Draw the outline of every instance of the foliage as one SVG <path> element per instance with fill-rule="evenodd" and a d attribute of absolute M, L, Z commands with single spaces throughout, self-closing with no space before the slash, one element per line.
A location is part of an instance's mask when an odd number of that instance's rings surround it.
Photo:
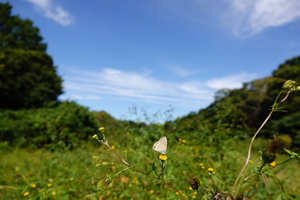
<path fill-rule="evenodd" d="M 78 145 L 81 141 L 86 139 L 97 130 L 97 125 L 92 114 L 91 114 L 87 108 L 78 105 L 74 102 L 66 102 L 59 103 L 58 107 L 48 108 L 43 108 L 27 110 L 11 111 L 13 110 L 2 110 L 0 113 L 0 141 L 6 141 L 12 145 L 18 145 L 24 147 L 40 148 L 45 147 L 53 150 L 57 150 L 67 148 L 72 148 Z"/>
<path fill-rule="evenodd" d="M 4 58 L 2 62 L 5 66 L 3 70 L 0 74 L 1 85 L 0 90 L 0 107 L 3 108 L 15 109 L 28 108 L 37 108 L 47 106 L 52 102 L 56 103 L 58 95 L 62 94 L 62 79 L 56 73 L 56 67 L 53 67 L 53 62 L 50 56 L 44 52 L 36 51 L 7 49 L 4 53 Z"/>
<path fill-rule="evenodd" d="M 57 101 L 58 95 L 62 94 L 62 79 L 56 73 L 56 68 L 53 64 L 52 58 L 46 53 L 46 44 L 42 43 L 43 38 L 40 36 L 38 28 L 34 27 L 32 22 L 28 19 L 24 20 L 20 19 L 19 16 L 11 16 L 11 5 L 8 3 L 0 3 L 0 57 L 1 61 L 0 78 L 0 108 L 18 109 L 27 108 L 37 108 L 51 105 Z"/>
<path fill-rule="evenodd" d="M 11 16 L 11 10 L 12 6 L 8 3 L 0 3 L 0 52 L 7 48 L 19 49 L 30 50 L 45 51 L 47 44 L 40 42 L 44 39 L 39 35 L 39 29 L 33 26 L 33 23 L 29 19 L 23 20 L 18 17 L 20 16 Z"/>

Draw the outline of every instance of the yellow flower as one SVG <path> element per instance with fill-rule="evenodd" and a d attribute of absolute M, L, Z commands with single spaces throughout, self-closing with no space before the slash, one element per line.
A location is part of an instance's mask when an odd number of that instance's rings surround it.
<path fill-rule="evenodd" d="M 36 188 L 36 184 L 34 184 L 33 183 L 32 188 Z"/>
<path fill-rule="evenodd" d="M 162 162 L 163 161 L 167 160 L 167 156 L 162 154 L 159 156 L 159 158 Z"/>
<path fill-rule="evenodd" d="M 92 137 L 92 138 L 97 140 L 98 139 L 98 135 L 96 134 L 95 133 Z"/>
<path fill-rule="evenodd" d="M 96 159 L 97 157 L 98 156 L 93 156 L 93 159 Z"/>
<path fill-rule="evenodd" d="M 46 186 L 51 187 L 52 184 L 50 183 Z"/>
<path fill-rule="evenodd" d="M 194 195 L 197 195 L 197 191 L 194 191 Z"/>
<path fill-rule="evenodd" d="M 130 135 L 130 133 L 128 132 L 125 134 Z"/>
<path fill-rule="evenodd" d="M 115 145 L 112 145 L 111 149 L 112 147 L 113 151 L 115 149 Z"/>
<path fill-rule="evenodd" d="M 70 181 L 73 181 L 75 179 L 71 178 L 70 177 Z"/>
<path fill-rule="evenodd" d="M 203 166 L 200 168 L 205 169 L 205 167 Z"/>
<path fill-rule="evenodd" d="M 189 190 L 193 190 L 192 187 L 189 187 Z"/>
<path fill-rule="evenodd" d="M 208 171 L 213 172 L 213 168 L 209 167 L 211 168 L 208 168 Z"/>
<path fill-rule="evenodd" d="M 196 199 L 196 196 L 194 195 L 191 197 L 194 199 Z"/>
<path fill-rule="evenodd" d="M 180 139 L 179 137 L 179 141 L 182 141 L 181 137 Z"/>
<path fill-rule="evenodd" d="M 109 196 L 111 192 L 110 190 L 109 190 L 106 195 Z"/>
<path fill-rule="evenodd" d="M 270 163 L 271 167 L 275 167 L 276 165 L 277 164 L 273 161 L 274 162 Z"/>
<path fill-rule="evenodd" d="M 29 192 L 25 192 L 24 195 L 24 196 L 28 196 L 29 194 Z"/>
<path fill-rule="evenodd" d="M 183 139 L 182 142 L 183 143 L 187 142 Z"/>
<path fill-rule="evenodd" d="M 100 131 L 104 131 L 106 129 L 104 127 L 100 127 L 99 130 Z"/>
<path fill-rule="evenodd" d="M 51 194 L 54 196 L 56 195 L 56 192 L 54 191 L 53 190 Z"/>
<path fill-rule="evenodd" d="M 199 164 L 202 168 L 203 164 L 202 163 Z"/>
<path fill-rule="evenodd" d="M 152 194 L 154 193 L 154 190 L 150 190 L 149 193 Z"/>
<path fill-rule="evenodd" d="M 176 195 L 179 195 L 179 192 L 176 192 Z"/>

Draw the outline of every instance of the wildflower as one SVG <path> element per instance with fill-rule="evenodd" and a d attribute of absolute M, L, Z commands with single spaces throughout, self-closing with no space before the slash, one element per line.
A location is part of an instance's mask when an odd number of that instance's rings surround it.
<path fill-rule="evenodd" d="M 128 132 L 125 134 L 130 135 L 130 133 Z"/>
<path fill-rule="evenodd" d="M 51 187 L 52 184 L 50 183 L 46 185 L 49 187 Z"/>
<path fill-rule="evenodd" d="M 112 145 L 111 149 L 112 147 L 113 151 L 115 149 L 115 145 Z"/>
<path fill-rule="evenodd" d="M 197 191 L 194 191 L 194 195 L 197 195 Z"/>
<path fill-rule="evenodd" d="M 163 161 L 167 160 L 167 156 L 163 154 L 162 153 L 159 157 L 160 160 Z"/>
<path fill-rule="evenodd" d="M 179 195 L 179 192 L 176 192 L 176 195 Z"/>
<path fill-rule="evenodd" d="M 150 190 L 149 193 L 152 194 L 154 193 L 154 190 Z"/>
<path fill-rule="evenodd" d="M 99 130 L 101 132 L 102 132 L 106 129 L 104 127 L 100 127 Z"/>
<path fill-rule="evenodd" d="M 182 142 L 183 143 L 187 142 L 183 139 Z"/>
<path fill-rule="evenodd" d="M 109 190 L 106 195 L 109 196 L 111 192 L 110 190 Z"/>
<path fill-rule="evenodd" d="M 75 179 L 71 178 L 70 177 L 70 181 L 73 181 Z"/>
<path fill-rule="evenodd" d="M 107 177 L 103 179 L 97 184 L 98 191 L 99 190 L 106 188 L 112 181 L 112 178 L 111 177 Z"/>
<path fill-rule="evenodd" d="M 52 194 L 54 197 L 56 195 L 56 191 L 52 191 L 51 195 Z"/>
<path fill-rule="evenodd" d="M 93 159 L 96 159 L 97 157 L 98 156 L 93 156 Z"/>
<path fill-rule="evenodd" d="M 198 189 L 201 184 L 197 177 L 194 178 L 192 175 L 190 178 L 190 183 L 191 187 L 189 188 L 192 188 L 194 190 L 198 190 Z"/>
<path fill-rule="evenodd" d="M 182 140 L 180 137 L 179 139 L 180 143 Z"/>
<path fill-rule="evenodd" d="M 95 133 L 92 137 L 93 139 L 98 140 L 98 135 L 96 134 Z"/>
<path fill-rule="evenodd" d="M 196 196 L 194 195 L 191 197 L 194 199 L 196 199 Z"/>
<path fill-rule="evenodd" d="M 36 188 L 36 184 L 34 184 L 33 183 L 32 188 Z"/>
<path fill-rule="evenodd" d="M 199 164 L 202 168 L 203 164 L 202 163 Z"/>
<path fill-rule="evenodd" d="M 275 167 L 276 165 L 276 163 L 274 161 L 271 163 L 270 164 L 271 167 Z"/>
<path fill-rule="evenodd" d="M 25 192 L 24 195 L 24 196 L 28 196 L 29 194 L 29 192 Z"/>
<path fill-rule="evenodd" d="M 193 190 L 192 187 L 189 187 L 189 190 Z"/>
<path fill-rule="evenodd" d="M 211 168 L 208 168 L 208 171 L 213 172 L 213 168 L 209 167 Z"/>
<path fill-rule="evenodd" d="M 200 168 L 205 169 L 205 167 L 203 166 Z"/>

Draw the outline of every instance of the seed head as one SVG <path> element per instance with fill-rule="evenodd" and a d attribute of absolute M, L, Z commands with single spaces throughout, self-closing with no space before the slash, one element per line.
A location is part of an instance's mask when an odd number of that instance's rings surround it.
<path fill-rule="evenodd" d="M 197 177 L 195 177 L 191 176 L 190 179 L 190 184 L 193 190 L 198 190 L 198 189 L 201 184 Z"/>

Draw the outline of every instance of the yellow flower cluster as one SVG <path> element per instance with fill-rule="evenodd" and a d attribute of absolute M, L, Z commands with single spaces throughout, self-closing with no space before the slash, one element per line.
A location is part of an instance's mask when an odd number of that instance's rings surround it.
<path fill-rule="evenodd" d="M 138 183 L 137 178 L 134 178 L 132 181 L 132 182 L 137 184 Z"/>
<path fill-rule="evenodd" d="M 160 160 L 163 161 L 167 160 L 167 156 L 163 154 L 162 153 L 159 157 Z"/>
<path fill-rule="evenodd" d="M 202 169 L 205 169 L 204 165 L 201 163 L 199 164 Z"/>
<path fill-rule="evenodd" d="M 178 140 L 184 144 L 186 143 L 186 140 L 179 138 Z"/>

